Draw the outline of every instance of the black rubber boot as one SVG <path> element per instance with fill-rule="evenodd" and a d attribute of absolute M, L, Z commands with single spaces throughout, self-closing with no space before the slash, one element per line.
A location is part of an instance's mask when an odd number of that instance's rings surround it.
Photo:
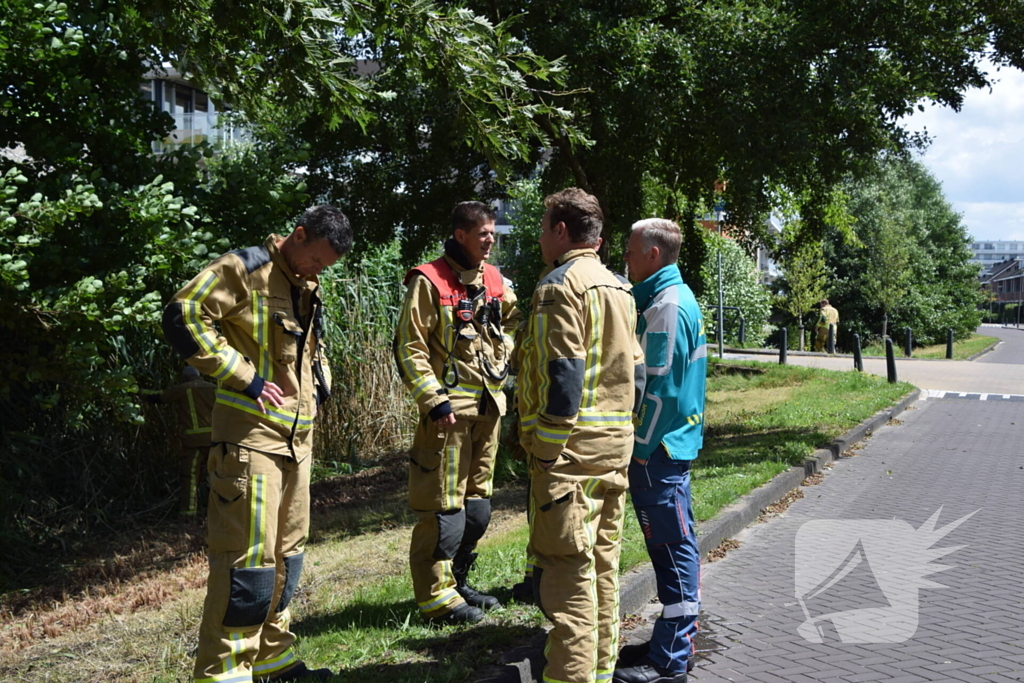
<path fill-rule="evenodd" d="M 626 645 L 620 649 L 618 657 L 618 665 L 622 668 L 629 667 L 650 653 L 650 643 L 648 642 L 634 644 Z M 686 669 L 687 673 L 691 672 L 695 666 L 695 657 L 692 649 L 687 661 L 687 665 Z"/>
<path fill-rule="evenodd" d="M 429 616 L 425 618 L 428 623 L 453 625 L 470 624 L 481 621 L 484 617 L 483 612 L 479 609 L 466 603 L 461 603 L 447 613 L 439 616 Z"/>
<path fill-rule="evenodd" d="M 335 673 L 327 668 L 312 670 L 308 668 L 304 662 L 300 662 L 279 676 L 270 678 L 258 677 L 255 679 L 261 683 L 287 683 L 295 681 L 303 681 L 309 683 L 323 683 L 330 679 Z"/>
<path fill-rule="evenodd" d="M 513 585 L 511 588 L 511 595 L 514 600 L 522 604 L 532 604 L 535 602 L 534 597 L 532 576 L 526 575 L 523 581 Z"/>
<path fill-rule="evenodd" d="M 473 569 L 477 557 L 477 553 L 465 553 L 459 552 L 453 560 L 453 573 L 456 580 L 456 590 L 469 606 L 485 610 L 489 610 L 500 606 L 500 602 L 495 597 L 478 592 L 467 584 L 468 573 Z"/>
<path fill-rule="evenodd" d="M 687 683 L 687 672 L 673 672 L 657 666 L 647 657 L 643 657 L 632 666 L 623 668 L 616 668 L 613 675 L 613 683 Z"/>

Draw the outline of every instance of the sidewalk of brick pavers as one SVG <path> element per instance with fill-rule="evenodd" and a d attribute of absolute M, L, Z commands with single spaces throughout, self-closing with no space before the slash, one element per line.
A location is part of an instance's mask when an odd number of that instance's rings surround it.
<path fill-rule="evenodd" d="M 795 466 L 721 510 L 711 519 L 697 525 L 699 550 L 702 559 L 725 540 L 735 535 L 758 518 L 763 510 L 799 487 L 808 476 L 819 472 L 830 462 L 838 458 L 853 445 L 866 438 L 901 413 L 921 395 L 920 389 L 915 389 L 896 404 L 879 412 L 813 453 L 802 465 Z M 539 634 L 527 642 L 504 654 L 499 664 L 486 667 L 470 679 L 473 683 L 536 683 L 540 681 L 544 660 L 543 649 L 547 634 Z M 656 596 L 656 583 L 653 568 L 648 562 L 625 573 L 620 580 L 620 614 L 624 617 L 640 613 Z"/>

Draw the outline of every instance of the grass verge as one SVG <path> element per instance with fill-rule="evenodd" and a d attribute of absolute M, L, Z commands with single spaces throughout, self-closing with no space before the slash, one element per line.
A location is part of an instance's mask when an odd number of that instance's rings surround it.
<path fill-rule="evenodd" d="M 421 624 L 412 600 L 406 557 L 413 519 L 404 506 L 404 457 L 394 454 L 372 469 L 319 483 L 314 488 L 314 518 L 303 584 L 293 606 L 301 656 L 312 664 L 341 669 L 340 681 L 460 681 L 542 630 L 544 620 L 534 607 L 512 604 L 493 612 L 485 622 L 471 629 L 433 628 Z M 896 401 L 913 387 L 864 374 L 750 362 L 713 363 L 708 392 L 706 446 L 692 472 L 697 519 L 708 520 L 722 507 L 809 455 L 813 449 Z M 143 605 L 133 612 L 113 611 L 54 636 L 15 637 L 46 610 L 6 615 L 0 626 L 0 678 L 6 681 L 60 682 L 87 679 L 162 683 L 189 680 L 204 589 L 181 583 L 179 574 L 195 570 L 191 564 L 164 571 L 164 581 L 182 587 L 156 605 Z M 495 494 L 495 514 L 471 582 L 508 603 L 508 587 L 521 578 L 526 537 L 525 487 L 511 483 Z M 622 554 L 623 571 L 647 559 L 634 515 L 628 509 Z"/>
<path fill-rule="evenodd" d="M 968 339 L 954 342 L 953 355 L 953 360 L 966 360 L 972 356 L 993 346 L 999 342 L 998 338 L 984 335 L 972 334 Z M 946 359 L 946 343 L 913 348 L 913 357 L 924 359 Z M 884 344 L 873 344 L 862 349 L 863 356 L 885 356 L 885 348 Z M 894 351 L 898 357 L 903 356 L 902 342 L 894 338 Z"/>

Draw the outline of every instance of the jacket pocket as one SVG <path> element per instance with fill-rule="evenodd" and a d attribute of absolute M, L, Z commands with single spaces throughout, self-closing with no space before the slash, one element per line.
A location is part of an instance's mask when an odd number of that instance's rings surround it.
<path fill-rule="evenodd" d="M 296 361 L 303 331 L 301 326 L 292 313 L 286 301 L 282 299 L 270 299 L 272 355 L 278 363 L 289 364 Z"/>
<path fill-rule="evenodd" d="M 210 549 L 220 551 L 241 550 L 246 547 L 249 524 L 249 497 L 250 467 L 248 451 L 231 444 L 219 444 L 211 449 L 208 464 L 210 488 L 208 536 Z"/>
<path fill-rule="evenodd" d="M 577 554 L 585 551 L 582 526 L 584 520 L 582 491 L 578 483 L 574 481 L 544 480 L 542 477 L 534 480 L 532 491 L 534 510 L 531 545 L 539 555 L 560 556 Z"/>
<path fill-rule="evenodd" d="M 409 506 L 415 511 L 439 511 L 458 507 L 452 500 L 458 485 L 458 456 L 455 448 L 445 448 L 447 440 L 429 417 L 424 415 L 420 419 L 409 456 Z"/>

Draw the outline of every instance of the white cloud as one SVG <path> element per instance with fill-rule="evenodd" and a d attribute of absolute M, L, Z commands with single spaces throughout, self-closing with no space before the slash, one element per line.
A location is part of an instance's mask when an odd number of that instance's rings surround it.
<path fill-rule="evenodd" d="M 947 198 L 962 215 L 970 233 L 977 239 L 1024 239 L 1024 124 L 1024 73 L 1007 67 L 995 73 L 994 68 L 989 69 L 997 83 L 990 89 L 967 92 L 961 112 L 927 105 L 924 112 L 919 112 L 905 120 L 904 126 L 911 131 L 926 130 L 933 142 L 920 159 L 942 183 Z"/>

